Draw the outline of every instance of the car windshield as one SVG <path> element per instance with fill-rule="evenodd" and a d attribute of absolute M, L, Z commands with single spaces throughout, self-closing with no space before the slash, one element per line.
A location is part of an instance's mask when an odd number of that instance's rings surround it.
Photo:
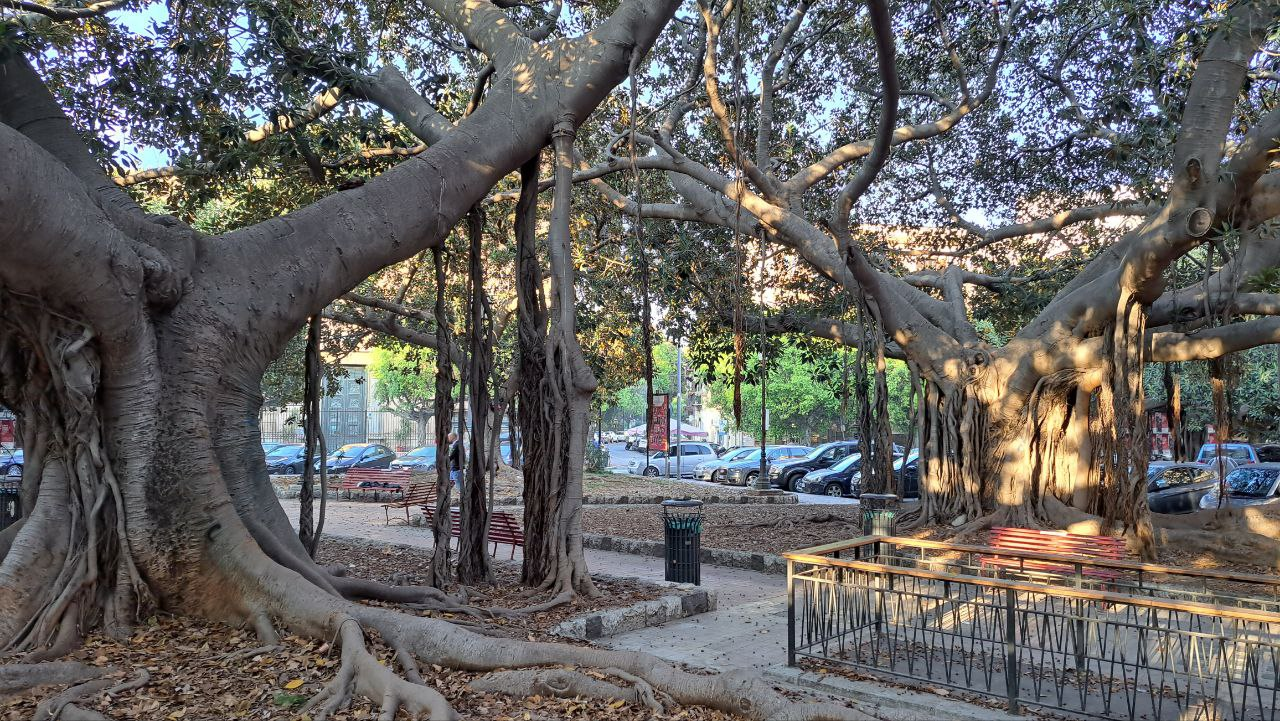
<path fill-rule="evenodd" d="M 1259 468 L 1241 467 L 1229 473 L 1224 483 L 1230 488 L 1230 495 L 1262 497 L 1268 494 L 1280 473 L 1280 469 L 1270 468 Z"/>
<path fill-rule="evenodd" d="M 839 472 L 858 468 L 860 464 L 861 454 L 857 453 L 854 453 L 839 462 L 833 466 L 833 470 Z"/>
<path fill-rule="evenodd" d="M 895 461 L 892 468 L 896 471 L 902 470 L 904 463 L 910 463 L 917 460 L 918 454 L 918 449 L 912 449 L 908 455 Z"/>
<path fill-rule="evenodd" d="M 1233 460 L 1238 460 L 1247 461 L 1252 459 L 1247 446 L 1228 444 L 1222 445 L 1222 455 Z M 1217 457 L 1217 448 L 1212 444 L 1207 444 L 1201 448 L 1199 455 L 1199 460 L 1212 459 Z"/>
<path fill-rule="evenodd" d="M 281 446 L 271 451 L 268 455 L 268 458 L 279 458 L 290 457 L 302 450 L 302 446 Z"/>
<path fill-rule="evenodd" d="M 436 455 L 436 448 L 434 447 L 422 447 L 415 449 L 408 454 L 409 457 L 420 458 L 434 459 Z"/>
<path fill-rule="evenodd" d="M 819 458 L 830 449 L 834 448 L 838 445 L 834 443 L 829 443 L 817 447 L 808 452 L 804 458 L 807 460 L 815 460 Z"/>
<path fill-rule="evenodd" d="M 756 449 L 746 448 L 728 450 L 720 460 L 725 461 L 731 461 L 742 460 L 754 451 Z"/>
<path fill-rule="evenodd" d="M 334 458 L 346 458 L 359 456 L 366 446 L 362 444 L 349 444 L 341 447 L 331 455 Z"/>
<path fill-rule="evenodd" d="M 760 448 L 756 448 L 750 450 L 747 454 L 736 459 L 738 462 L 759 461 L 760 457 Z"/>

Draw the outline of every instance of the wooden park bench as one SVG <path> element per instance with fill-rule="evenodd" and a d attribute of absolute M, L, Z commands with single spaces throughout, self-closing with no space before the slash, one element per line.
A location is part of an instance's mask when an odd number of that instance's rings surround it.
<path fill-rule="evenodd" d="M 494 547 L 491 555 L 496 555 L 499 544 L 508 544 L 512 546 L 510 559 L 514 559 L 515 547 L 524 547 L 524 533 L 513 515 L 507 512 L 498 511 L 491 513 L 488 541 L 493 543 Z M 451 530 L 451 536 L 455 538 L 460 537 L 460 509 L 452 506 L 450 510 Z M 433 522 L 435 510 L 435 503 L 421 507 L 429 525 Z"/>
<path fill-rule="evenodd" d="M 493 554 L 496 558 L 498 544 L 508 544 L 512 546 L 510 559 L 514 559 L 515 547 L 524 547 L 524 535 L 523 530 L 512 515 L 506 512 L 497 511 L 492 513 L 489 532 L 489 541 L 494 543 Z"/>
<path fill-rule="evenodd" d="M 384 511 L 387 517 L 386 522 L 389 526 L 389 512 L 391 508 L 404 509 L 407 524 L 410 520 L 410 514 L 409 509 L 414 506 L 434 506 L 437 498 L 436 487 L 434 483 L 410 483 L 404 490 L 402 496 L 399 500 L 383 504 Z"/>
<path fill-rule="evenodd" d="M 980 566 L 1003 570 L 1023 575 L 1062 578 L 1084 577 L 1104 581 L 1113 581 L 1121 577 L 1119 570 L 1088 564 L 1089 560 L 1124 560 L 1128 554 L 1124 539 L 1116 537 L 1073 534 L 1065 532 L 1003 527 L 996 527 L 989 532 L 988 545 L 994 550 L 1010 551 L 1009 555 L 994 553 L 980 556 Z M 1084 562 L 1078 564 L 1066 561 L 1026 558 L 1021 553 L 1049 554 L 1067 557 L 1080 557 Z"/>
<path fill-rule="evenodd" d="M 410 469 L 381 469 L 353 468 L 346 472 L 339 487 L 339 491 L 346 491 L 349 499 L 352 492 L 371 493 L 385 492 L 401 493 L 404 486 L 408 485 L 412 474 Z"/>

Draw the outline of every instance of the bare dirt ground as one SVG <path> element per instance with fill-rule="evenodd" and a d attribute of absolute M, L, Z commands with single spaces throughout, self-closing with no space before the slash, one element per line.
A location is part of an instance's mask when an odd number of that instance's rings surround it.
<path fill-rule="evenodd" d="M 701 543 L 704 548 L 730 549 L 754 552 L 778 553 L 861 536 L 861 510 L 855 505 L 708 505 L 703 508 L 704 518 Z M 583 515 L 584 532 L 629 538 L 662 541 L 663 537 L 662 508 L 656 505 L 585 507 Z"/>
<path fill-rule="evenodd" d="M 103 694 L 80 704 L 120 720 L 158 721 L 239 719 L 306 720 L 301 707 L 336 675 L 340 652 L 323 642 L 287 635 L 277 649 L 236 658 L 227 656 L 260 646 L 252 631 L 163 614 L 151 618 L 128 638 L 119 640 L 95 635 L 66 659 L 118 670 L 114 678 L 129 680 L 145 670 L 150 679 L 144 686 L 112 697 Z M 466 718 L 500 721 L 549 721 L 567 719 L 635 721 L 678 718 L 693 721 L 726 721 L 727 715 L 700 707 L 684 707 L 662 716 L 639 706 L 603 702 L 536 697 L 519 699 L 470 691 L 466 683 L 484 674 L 457 672 L 424 664 L 420 672 Z M 318 555 L 323 563 L 342 563 L 354 575 L 390 582 L 413 583 L 424 577 L 430 558 L 421 549 L 372 543 L 355 543 L 326 539 Z M 597 579 L 601 597 L 519 619 L 465 619 L 470 623 L 480 623 L 513 638 L 550 639 L 547 630 L 565 619 L 596 609 L 622 606 L 660 595 L 658 587 L 632 581 Z M 511 564 L 495 564 L 496 585 L 468 590 L 473 605 L 520 608 L 546 599 L 527 595 L 518 583 L 519 568 Z M 38 702 L 61 689 L 47 687 L 0 700 L 0 720 L 27 721 L 32 718 Z M 349 708 L 331 717 L 337 721 L 378 718 L 379 705 L 358 697 Z M 386 666 L 397 668 L 391 652 L 373 641 L 372 648 Z M 402 711 L 398 719 L 410 718 Z"/>

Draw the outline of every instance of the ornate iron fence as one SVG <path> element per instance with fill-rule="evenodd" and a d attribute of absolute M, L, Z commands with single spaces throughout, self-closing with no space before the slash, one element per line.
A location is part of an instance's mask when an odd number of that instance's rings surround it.
<path fill-rule="evenodd" d="M 1004 699 L 1013 714 L 1023 705 L 1051 708 L 1098 718 L 1161 721 L 1280 721 L 1280 578 L 1011 551 L 898 538 L 872 537 L 788 553 L 788 664 L 806 660 Z"/>

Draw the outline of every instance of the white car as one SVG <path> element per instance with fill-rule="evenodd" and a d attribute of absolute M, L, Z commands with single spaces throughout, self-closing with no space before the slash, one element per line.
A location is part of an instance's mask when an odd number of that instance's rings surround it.
<path fill-rule="evenodd" d="M 673 477 L 677 475 L 677 467 L 680 477 L 693 477 L 697 466 L 703 462 L 718 459 L 710 444 L 698 442 L 683 442 L 675 445 L 667 452 L 659 451 L 650 456 L 647 467 L 643 458 L 634 460 L 627 466 L 630 474 L 654 477 L 663 475 Z"/>

